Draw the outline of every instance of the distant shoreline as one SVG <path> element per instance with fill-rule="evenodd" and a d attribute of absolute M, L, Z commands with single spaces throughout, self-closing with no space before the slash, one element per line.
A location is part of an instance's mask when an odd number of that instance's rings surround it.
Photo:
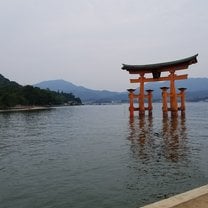
<path fill-rule="evenodd" d="M 3 112 L 1 113 L 6 112 L 13 112 L 28 111 L 43 110 L 47 110 L 51 109 L 51 107 L 39 106 L 25 106 L 23 107 L 17 107 L 5 109 L 0 109 L 0 113 Z"/>

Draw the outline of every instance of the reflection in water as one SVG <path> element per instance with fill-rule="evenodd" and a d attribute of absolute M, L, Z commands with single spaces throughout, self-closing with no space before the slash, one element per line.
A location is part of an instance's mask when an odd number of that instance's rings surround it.
<path fill-rule="evenodd" d="M 183 116 L 179 118 L 177 117 L 170 117 L 172 118 L 164 117 L 163 120 L 163 129 L 162 127 L 164 145 L 163 148 L 163 152 L 165 157 L 173 162 L 176 162 L 185 155 L 186 151 L 186 146 L 185 144 L 187 136 L 186 132 L 185 117 Z"/>
<path fill-rule="evenodd" d="M 190 136 L 190 127 L 187 128 L 189 121 L 183 116 L 178 115 L 178 117 L 165 117 L 155 116 L 153 113 L 153 116 L 135 117 L 129 119 L 128 132 L 127 140 L 129 140 L 131 161 L 128 164 L 128 179 L 126 183 L 126 190 L 135 191 L 142 195 L 142 201 L 138 202 L 141 204 L 148 204 L 147 201 L 150 202 L 149 199 L 155 199 L 151 202 L 166 198 L 175 194 L 193 188 L 197 184 L 202 184 L 200 178 L 202 174 L 193 159 L 193 155 L 194 151 L 191 145 L 192 134 Z M 188 183 L 189 188 L 186 187 Z"/>
<path fill-rule="evenodd" d="M 187 151 L 186 142 L 187 135 L 186 130 L 186 121 L 184 116 L 180 117 L 163 117 L 162 122 L 158 122 L 157 120 L 154 120 L 152 116 L 146 116 L 140 117 L 130 118 L 129 123 L 129 134 L 128 138 L 131 142 L 131 149 L 135 157 L 140 157 L 138 158 L 147 160 L 151 157 L 159 157 L 156 159 L 160 159 L 162 157 L 173 162 L 177 162 L 185 156 Z M 158 129 L 161 129 L 161 132 L 158 132 Z"/>
<path fill-rule="evenodd" d="M 153 131 L 152 126 L 152 116 L 144 117 L 146 116 L 141 116 L 138 118 L 131 117 L 129 121 L 130 133 L 128 138 L 132 143 L 131 148 L 133 153 L 142 159 L 148 159 L 149 155 L 147 149 L 148 145 L 154 142 L 151 136 Z"/>

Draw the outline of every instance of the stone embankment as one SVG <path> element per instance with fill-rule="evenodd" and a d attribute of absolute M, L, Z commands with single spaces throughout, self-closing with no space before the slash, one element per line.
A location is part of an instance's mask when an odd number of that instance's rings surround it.
<path fill-rule="evenodd" d="M 206 185 L 201 187 L 200 187 L 187 192 L 182 193 L 169 198 L 143 207 L 144 208 L 208 208 L 208 185 Z"/>

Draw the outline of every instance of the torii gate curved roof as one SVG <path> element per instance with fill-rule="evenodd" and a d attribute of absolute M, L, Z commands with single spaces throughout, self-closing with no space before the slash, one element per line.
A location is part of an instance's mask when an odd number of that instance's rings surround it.
<path fill-rule="evenodd" d="M 144 73 L 149 73 L 158 72 L 169 71 L 172 69 L 176 70 L 187 69 L 189 65 L 197 63 L 197 58 L 198 54 L 196 54 L 196 55 L 182 59 L 174 61 L 161 63 L 152 64 L 144 65 L 131 65 L 123 64 L 122 69 L 125 70 L 129 71 L 130 74 L 138 74 L 143 72 Z"/>

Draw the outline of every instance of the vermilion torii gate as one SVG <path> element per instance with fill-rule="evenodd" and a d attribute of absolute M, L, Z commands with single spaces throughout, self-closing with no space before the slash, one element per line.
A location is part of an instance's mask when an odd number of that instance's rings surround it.
<path fill-rule="evenodd" d="M 130 105 L 129 109 L 130 111 L 130 116 L 134 116 L 134 111 L 139 111 L 139 115 L 144 115 L 146 110 L 148 110 L 150 115 L 152 112 L 152 90 L 146 90 L 148 94 L 145 94 L 144 89 L 144 83 L 147 82 L 166 81 L 170 81 L 170 89 L 168 93 L 169 87 L 161 87 L 162 92 L 163 108 L 162 106 L 163 112 L 166 115 L 170 110 L 172 115 L 177 115 L 179 109 L 183 114 L 185 111 L 185 92 L 186 88 L 177 88 L 181 93 L 176 93 L 175 80 L 187 79 L 188 75 L 186 74 L 180 75 L 176 75 L 175 71 L 179 70 L 188 69 L 189 65 L 197 63 L 197 58 L 198 54 L 195 55 L 184 59 L 168 62 L 162 63 L 143 65 L 129 65 L 123 64 L 122 69 L 127 71 L 131 74 L 136 74 L 140 76 L 135 79 L 130 79 L 130 83 L 139 83 L 140 85 L 139 94 L 134 94 L 135 89 L 128 89 L 129 93 L 129 97 Z M 169 72 L 168 76 L 161 77 L 161 72 Z M 134 99 L 138 100 L 139 107 L 134 107 Z M 147 73 L 151 73 L 153 78 L 146 78 L 145 75 Z M 148 107 L 145 107 L 145 98 L 148 99 Z M 178 107 L 178 98 L 180 98 L 182 104 Z M 170 107 L 168 107 L 168 99 L 170 102 Z"/>

